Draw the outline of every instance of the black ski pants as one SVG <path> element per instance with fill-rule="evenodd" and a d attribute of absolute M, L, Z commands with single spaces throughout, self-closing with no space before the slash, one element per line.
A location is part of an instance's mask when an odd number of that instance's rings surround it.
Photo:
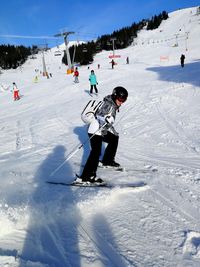
<path fill-rule="evenodd" d="M 96 85 L 95 83 L 95 85 L 91 85 L 90 92 L 91 95 L 93 92 L 93 88 L 94 88 L 96 93 L 98 93 L 98 91 Z"/>
<path fill-rule="evenodd" d="M 107 147 L 106 147 L 104 155 L 102 161 L 104 164 L 108 164 L 112 162 L 114 160 L 117 150 L 118 145 L 119 137 L 115 135 L 108 131 L 106 135 L 103 136 L 95 135 L 90 139 L 91 149 L 89 156 L 83 170 L 81 177 L 83 180 L 97 174 L 96 173 L 99 161 L 100 153 L 101 155 L 102 142 L 104 142 L 108 143 Z M 93 136 L 89 133 L 89 137 Z"/>

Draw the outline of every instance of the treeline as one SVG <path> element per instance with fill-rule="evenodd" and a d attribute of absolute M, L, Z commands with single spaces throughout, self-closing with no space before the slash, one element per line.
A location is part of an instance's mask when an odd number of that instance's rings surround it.
<path fill-rule="evenodd" d="M 147 30 L 152 30 L 158 28 L 162 21 L 163 20 L 164 20 L 168 19 L 168 15 L 166 11 L 163 11 L 162 13 L 157 16 L 156 15 L 152 17 L 152 19 L 148 21 Z"/>
<path fill-rule="evenodd" d="M 96 41 L 89 42 L 84 44 L 80 44 L 77 46 L 73 46 L 69 48 L 70 55 L 74 62 L 79 63 L 82 65 L 86 65 L 93 62 L 93 58 L 95 54 L 104 50 L 113 50 L 113 38 L 114 40 L 114 49 L 122 49 L 127 47 L 131 45 L 131 44 L 137 36 L 138 32 L 146 26 L 146 30 L 152 30 L 158 28 L 162 21 L 168 19 L 168 12 L 164 11 L 157 16 L 153 16 L 150 20 L 144 19 L 138 23 L 133 23 L 131 26 L 122 28 L 122 29 L 114 31 L 112 34 L 109 34 L 98 37 Z M 65 54 L 62 60 L 63 63 L 67 65 L 67 58 Z"/>
<path fill-rule="evenodd" d="M 33 48 L 23 46 L 5 45 L 0 45 L 0 68 L 5 69 L 11 69 L 11 68 L 15 69 L 19 66 L 23 64 L 27 59 L 29 55 L 30 55 L 36 51 L 36 47 L 31 47 Z"/>

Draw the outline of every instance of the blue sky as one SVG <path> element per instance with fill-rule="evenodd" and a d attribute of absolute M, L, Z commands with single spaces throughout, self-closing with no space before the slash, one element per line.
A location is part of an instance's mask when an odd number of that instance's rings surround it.
<path fill-rule="evenodd" d="M 157 15 L 163 11 L 171 12 L 181 8 L 196 6 L 200 5 L 200 1 L 194 0 L 121 0 L 49 0 L 2 0 L 0 11 L 0 44 L 9 44 L 30 46 L 34 44 L 37 45 L 48 43 L 50 47 L 60 44 L 64 41 L 61 38 L 53 39 L 48 38 L 63 31 L 73 31 L 76 33 L 70 36 L 70 40 L 91 40 L 104 34 L 109 34 L 116 30 L 126 26 L 130 26 L 133 22 L 138 22 L 144 18 L 150 18 L 154 15 Z"/>

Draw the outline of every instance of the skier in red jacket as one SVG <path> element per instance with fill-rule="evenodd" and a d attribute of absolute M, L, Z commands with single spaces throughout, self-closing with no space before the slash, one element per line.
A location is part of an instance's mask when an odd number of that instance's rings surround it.
<path fill-rule="evenodd" d="M 13 82 L 13 87 L 14 97 L 14 101 L 19 100 L 20 99 L 19 95 L 19 91 L 17 87 L 16 83 Z"/>
<path fill-rule="evenodd" d="M 79 79 L 78 78 L 79 76 L 79 72 L 77 66 L 74 73 L 75 80 L 74 81 L 75 83 L 79 83 Z"/>

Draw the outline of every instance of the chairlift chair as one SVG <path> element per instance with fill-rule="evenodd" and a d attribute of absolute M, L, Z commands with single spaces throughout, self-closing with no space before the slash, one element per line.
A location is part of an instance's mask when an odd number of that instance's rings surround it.
<path fill-rule="evenodd" d="M 61 56 L 61 52 L 62 51 L 58 50 L 54 52 L 54 56 Z"/>

